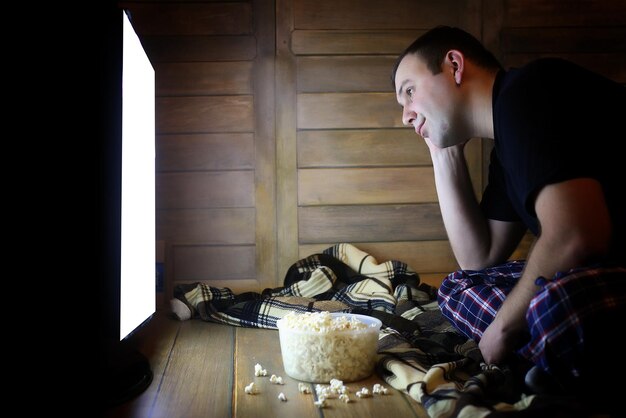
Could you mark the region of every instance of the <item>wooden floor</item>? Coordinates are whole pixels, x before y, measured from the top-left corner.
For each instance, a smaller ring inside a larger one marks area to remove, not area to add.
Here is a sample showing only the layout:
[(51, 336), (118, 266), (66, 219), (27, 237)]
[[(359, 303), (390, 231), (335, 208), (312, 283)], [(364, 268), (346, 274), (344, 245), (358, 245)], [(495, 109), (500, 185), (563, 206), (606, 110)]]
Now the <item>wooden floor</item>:
[[(320, 409), (315, 406), (315, 384), (308, 384), (312, 391), (311, 395), (298, 393), (298, 382), (284, 373), (278, 336), (278, 331), (237, 327), (205, 322), (200, 320), (178, 321), (166, 313), (156, 312), (147, 327), (133, 337), (132, 342), (150, 361), (154, 375), (153, 381), (146, 391), (134, 399), (107, 411), (106, 417), (192, 418), (197, 417), (219, 418), (224, 417), (287, 417), (291, 418), (322, 417), (428, 417), (420, 404), (405, 394), (392, 388), (375, 375), (363, 381), (345, 384), (351, 389), (351, 403), (344, 403), (336, 399), (329, 400), (326, 408)], [(356, 398), (355, 392), (365, 386), (371, 390), (374, 383), (382, 383), (390, 390), (388, 395), (375, 395), (370, 398)], [(254, 366), (258, 363), (268, 371), (268, 377), (254, 377)], [(254, 381), (260, 392), (254, 395), (245, 394), (244, 387)], [(284, 385), (271, 384), (269, 380), (271, 373), (283, 377)], [(280, 391), (286, 395), (286, 403), (278, 399)]]

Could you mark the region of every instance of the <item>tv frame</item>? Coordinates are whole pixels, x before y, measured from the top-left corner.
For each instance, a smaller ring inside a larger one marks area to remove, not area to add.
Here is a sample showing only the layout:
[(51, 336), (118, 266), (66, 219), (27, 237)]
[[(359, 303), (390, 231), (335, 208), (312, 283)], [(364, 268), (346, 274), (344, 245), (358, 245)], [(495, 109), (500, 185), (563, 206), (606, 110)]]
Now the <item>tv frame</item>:
[[(99, 231), (100, 238), (99, 285), (98, 291), (100, 298), (98, 321), (100, 376), (100, 387), (96, 396), (98, 404), (105, 409), (121, 404), (137, 396), (148, 388), (153, 378), (152, 369), (146, 357), (138, 351), (131, 341), (134, 334), (150, 323), (156, 308), (156, 262), (151, 263), (154, 270), (150, 293), (153, 303), (152, 313), (138, 319), (129, 330), (124, 331), (120, 324), (122, 292), (121, 277), (122, 259), (122, 179), (123, 125), (123, 110), (124, 106), (123, 83), (124, 21), (128, 20), (132, 25), (132, 14), (115, 3), (110, 3), (102, 17), (104, 24), (96, 40), (98, 45), (94, 45), (99, 89), (94, 93), (98, 96), (99, 116), (97, 138), (99, 185), (98, 201), (101, 209)], [(149, 249), (154, 257), (156, 250), (156, 240)]]

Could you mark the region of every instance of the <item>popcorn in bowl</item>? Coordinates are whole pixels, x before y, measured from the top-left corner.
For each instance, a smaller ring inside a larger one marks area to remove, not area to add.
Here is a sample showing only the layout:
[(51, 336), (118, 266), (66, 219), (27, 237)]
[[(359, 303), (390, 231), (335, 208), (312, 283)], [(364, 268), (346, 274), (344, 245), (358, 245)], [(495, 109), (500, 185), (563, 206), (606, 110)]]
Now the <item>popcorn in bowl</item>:
[(382, 324), (380, 320), (366, 315), (325, 312), (290, 313), (277, 321), (284, 368), (286, 373), (294, 379), (311, 382), (327, 383), (334, 379), (339, 379), (348, 382), (360, 380), (369, 377), (373, 372), (376, 361), (378, 334)]

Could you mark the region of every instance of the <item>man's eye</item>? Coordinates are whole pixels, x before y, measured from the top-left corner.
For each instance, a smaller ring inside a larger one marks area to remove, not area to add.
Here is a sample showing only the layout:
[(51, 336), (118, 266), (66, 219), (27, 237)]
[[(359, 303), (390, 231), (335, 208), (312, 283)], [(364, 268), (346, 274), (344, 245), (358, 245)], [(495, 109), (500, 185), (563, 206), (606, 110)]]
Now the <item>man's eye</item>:
[(411, 98), (413, 97), (413, 89), (411, 88), (407, 88), (406, 91), (408, 97)]

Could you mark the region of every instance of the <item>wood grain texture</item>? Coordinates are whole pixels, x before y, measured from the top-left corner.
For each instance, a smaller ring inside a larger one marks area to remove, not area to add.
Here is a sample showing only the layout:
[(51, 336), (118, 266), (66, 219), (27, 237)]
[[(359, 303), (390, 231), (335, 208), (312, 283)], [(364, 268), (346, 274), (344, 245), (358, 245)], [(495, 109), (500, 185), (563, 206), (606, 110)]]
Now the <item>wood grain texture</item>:
[(304, 207), (299, 208), (299, 240), (301, 244), (333, 242), (354, 242), (372, 240), (379, 242), (394, 241), (401, 241), (442, 240), (447, 238), (438, 204), (406, 205), (376, 205), (326, 206)]
[(224, 171), (167, 173), (157, 174), (156, 179), (157, 209), (188, 209), (231, 207), (255, 207), (255, 198), (254, 194), (255, 186), (254, 171), (248, 170), (246, 171)]
[(392, 69), (397, 56), (348, 56), (346, 57), (299, 57), (297, 63), (298, 68), (297, 75), (297, 87), (299, 93), (306, 92), (394, 92), (391, 80)]
[(297, 98), (297, 120), (299, 129), (366, 128), (380, 128), (403, 127), (401, 113), (394, 93), (323, 93), (319, 94), (309, 93), (300, 93)]
[(426, 28), (432, 26), (434, 21), (442, 24), (459, 25), (458, 2), (451, 0), (442, 0), (435, 2), (424, 0), (387, 0), (383, 2), (375, 0), (344, 0), (340, 2), (332, 0), (299, 0), (294, 3), (294, 20), (296, 29), (362, 29), (366, 30)]
[(232, 411), (231, 396), (234, 343), (234, 328), (226, 325), (208, 323), (201, 321), (185, 321), (180, 324), (180, 329), (168, 360), (166, 373), (158, 383), (159, 391), (162, 395), (156, 397), (150, 418), (166, 418), (212, 416), (230, 416)]
[(545, 0), (504, 0), (504, 6), (505, 18), (504, 25), (514, 27), (577, 27), (600, 26), (626, 26), (626, 2), (620, 1), (568, 0), (555, 1)]
[(348, 130), (310, 130), (298, 132), (298, 168), (347, 167), (387, 166), (432, 165), (429, 151), (424, 141), (410, 127), (400, 129), (378, 129), (366, 130), (362, 129)]
[(142, 43), (148, 54), (153, 65), (164, 62), (192, 62), (215, 61), (242, 61), (255, 59), (256, 53), (256, 37), (247, 35), (233, 36), (146, 36), (142, 38)]
[(297, 258), (297, 246), (298, 242), (297, 231), (297, 174), (297, 151), (296, 136), (297, 130), (296, 109), (297, 105), (296, 94), (296, 60), (290, 49), (290, 41), (293, 28), (293, 0), (276, 0), (276, 72), (275, 76), (276, 102), (279, 104), (276, 109), (276, 206), (277, 230), (276, 241), (278, 274), (284, 274), (294, 258)]
[(612, 52), (621, 53), (626, 52), (626, 26), (621, 27), (535, 27), (531, 28), (507, 27), (502, 29), (500, 38), (501, 46), (505, 51), (531, 53), (554, 52), (554, 51), (576, 53), (608, 53)]
[(239, 35), (252, 33), (252, 11), (250, 2), (224, 3), (166, 3), (142, 4), (127, 2), (126, 7), (130, 12), (130, 18), (137, 33), (143, 36), (166, 35)]
[(254, 33), (257, 39), (258, 52), (254, 64), (253, 80), (254, 102), (254, 128), (255, 138), (254, 143), (255, 149), (254, 196), (256, 212), (254, 231), (256, 251), (255, 256), (255, 275), (262, 287), (277, 287), (277, 270), (276, 235), (277, 231), (276, 208), (276, 133), (275, 113), (277, 113), (274, 87), (276, 46), (275, 41), (275, 9), (274, 2), (270, 0), (258, 0), (253, 2), (254, 22)]
[(254, 128), (253, 107), (253, 98), (249, 95), (239, 96), (178, 97), (156, 97), (156, 130), (157, 134), (174, 133), (198, 133), (221, 132), (252, 132)]
[(256, 212), (254, 208), (223, 208), (221, 209), (177, 209), (157, 210), (156, 217), (156, 236), (165, 241), (204, 244), (255, 244), (255, 220)]
[(402, 167), (398, 168), (356, 168), (334, 169), (299, 169), (298, 186), (298, 204), (302, 205), (369, 204), (394, 203), (415, 203), (436, 202), (437, 198), (434, 182), (434, 176), (432, 167)]
[[(234, 411), (234, 416), (241, 417), (252, 417), (261, 415), (271, 417), (319, 417), (319, 411), (313, 404), (313, 394), (303, 395), (298, 392), (298, 382), (290, 377), (284, 372), (278, 334), (278, 330), (269, 330), (245, 328), (237, 328), (236, 333), (236, 360), (234, 372), (235, 378), (233, 387)], [(254, 395), (246, 394), (243, 389), (253, 381), (259, 390), (259, 394)], [(257, 363), (267, 370), (268, 375), (263, 377), (255, 377), (254, 368)], [(270, 383), (269, 379), (272, 374), (282, 377), (285, 384), (279, 385)], [(287, 401), (283, 402), (278, 399), (278, 394), (282, 392), (286, 395)]]
[(160, 97), (169, 96), (230, 95), (243, 95), (252, 94), (252, 62), (248, 61), (230, 62), (159, 63), (155, 64), (156, 88)]
[(176, 282), (186, 282), (205, 281), (214, 286), (212, 280), (248, 280), (256, 278), (256, 251), (255, 246), (249, 245), (213, 246), (191, 245), (174, 245), (171, 255), (174, 267), (172, 280), (176, 285)]
[(294, 30), (291, 39), (291, 48), (294, 54), (299, 55), (338, 55), (369, 54), (388, 54), (397, 56), (420, 35), (426, 30), (393, 30), (361, 31), (339, 30), (326, 31), (322, 30)]
[[(420, 241), (398, 242), (351, 242), (353, 245), (371, 255), (379, 262), (383, 262), (389, 260), (396, 260), (404, 262), (415, 271), (419, 273), (428, 273), (451, 272), (457, 270), (458, 266), (452, 252), (449, 242), (447, 241)], [(299, 254), (300, 258), (304, 258), (312, 254), (318, 253), (336, 244), (337, 243), (321, 243), (317, 244), (304, 244), (299, 246)]]
[(221, 133), (217, 134), (170, 134), (156, 135), (156, 165), (160, 172), (177, 171), (225, 170), (239, 170), (254, 169), (255, 165), (254, 156), (254, 135), (250, 133)]

